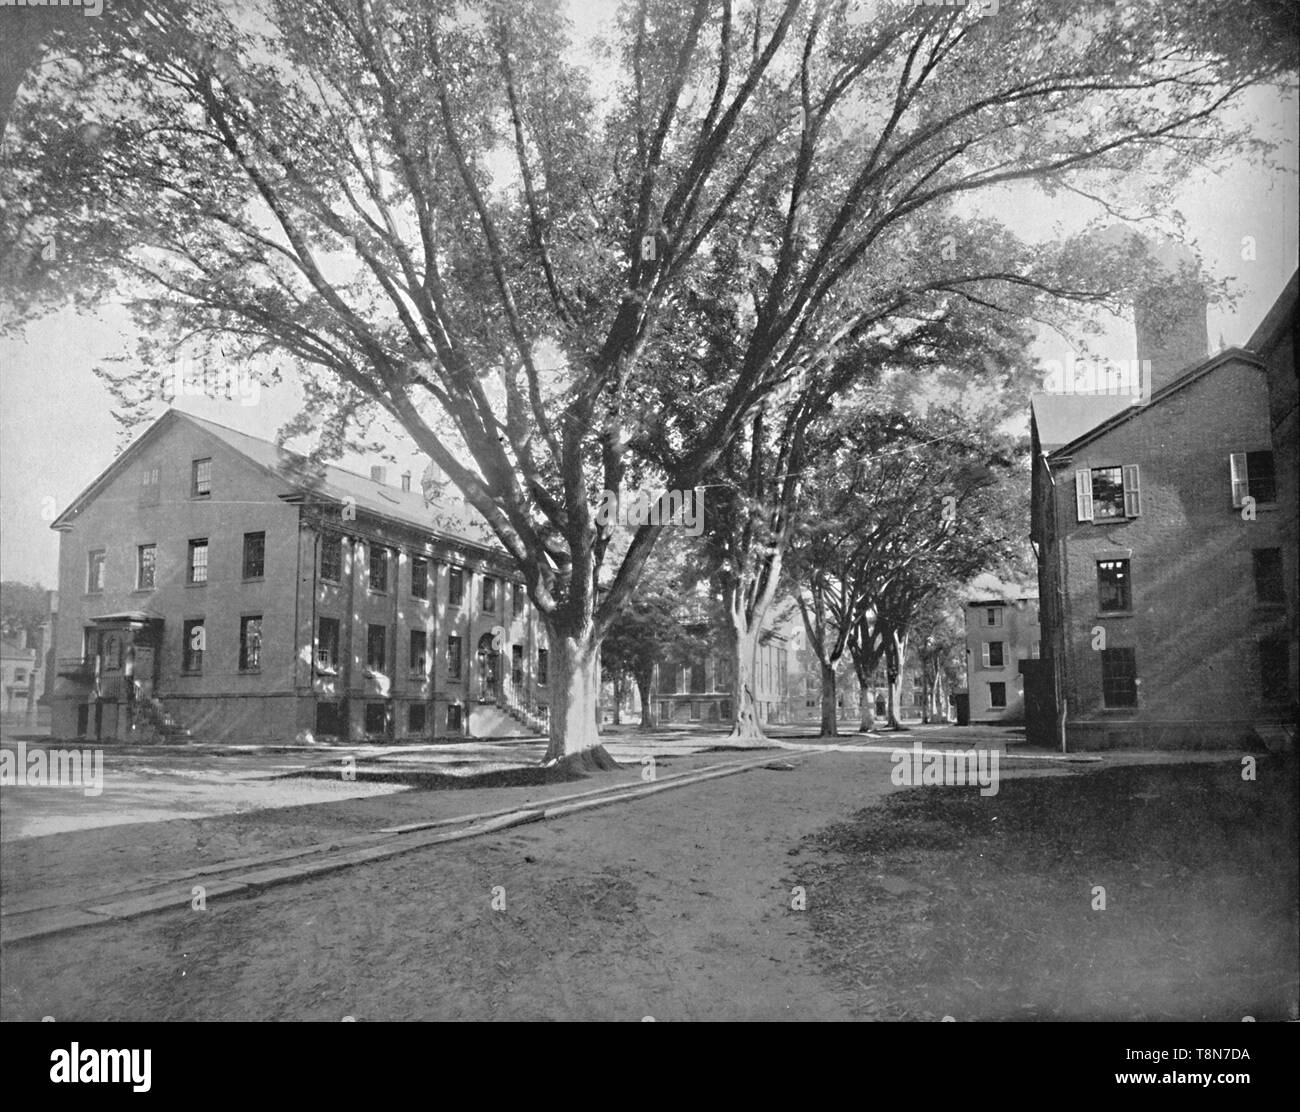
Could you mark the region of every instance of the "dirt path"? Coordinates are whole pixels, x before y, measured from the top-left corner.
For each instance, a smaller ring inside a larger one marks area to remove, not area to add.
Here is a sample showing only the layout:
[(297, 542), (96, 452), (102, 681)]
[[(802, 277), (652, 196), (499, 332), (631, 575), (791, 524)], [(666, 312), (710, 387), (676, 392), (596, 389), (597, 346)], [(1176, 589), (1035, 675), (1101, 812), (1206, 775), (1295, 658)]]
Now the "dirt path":
[[(792, 889), (800, 883), (799, 840), (891, 791), (888, 758), (824, 753), (801, 761), (794, 772), (762, 770), (443, 849), (424, 851), (241, 900), (210, 900), (207, 911), (183, 911), (4, 948), (2, 962), (4, 1019), (247, 1019), (358, 1020), (457, 1019), (848, 1019), (848, 999), (809, 954), (813, 941), (806, 914), (791, 909)], [(492, 910), (493, 888), (504, 889), (505, 910)]]

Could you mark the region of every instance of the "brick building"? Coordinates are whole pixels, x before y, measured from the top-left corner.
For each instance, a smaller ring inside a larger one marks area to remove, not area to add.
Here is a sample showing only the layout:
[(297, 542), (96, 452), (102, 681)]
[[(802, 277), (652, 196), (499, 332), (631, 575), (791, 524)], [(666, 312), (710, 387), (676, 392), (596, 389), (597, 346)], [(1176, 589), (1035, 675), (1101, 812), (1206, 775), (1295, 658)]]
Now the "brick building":
[(983, 593), (967, 600), (964, 610), (966, 641), (965, 649), (967, 686), (971, 721), (975, 723), (1020, 723), (1025, 719), (1025, 695), (1019, 662), (1039, 659), (1041, 655), (1038, 598), (1037, 591), (1015, 592), (1012, 597)]
[(1284, 496), (1279, 500), (1276, 512), (1286, 593), (1286, 634), (1293, 648), (1289, 658), (1289, 690), (1293, 714), (1300, 695), (1300, 654), (1294, 651), (1297, 641), (1297, 611), (1296, 586), (1300, 573), (1297, 563), (1300, 534), (1298, 529), (1300, 480), (1300, 416), (1297, 411), (1300, 388), (1296, 365), (1297, 301), (1300, 274), (1294, 274), (1280, 297), (1247, 343), (1247, 347), (1265, 364), (1268, 384), (1270, 424), (1278, 486)]
[(180, 732), (212, 740), (282, 741), (309, 736), (384, 739), (516, 735), (540, 730), (546, 714), (546, 639), (522, 588), (480, 521), (433, 486), (412, 492), (408, 474), (393, 488), (380, 467), (367, 479), (333, 466), (311, 472), (303, 460), (267, 442), (171, 409), (138, 438), (52, 525), (61, 535), (52, 736), (115, 739)]
[[(1294, 465), (1279, 467), (1270, 418), (1270, 377), (1294, 376), (1293, 347), (1266, 356), (1234, 347), (1180, 366), (1177, 358), (1205, 344), (1204, 302), (1163, 326), (1165, 335), (1182, 334), (1177, 344), (1146, 334), (1138, 317), (1138, 356), (1149, 360), (1151, 392), (1146, 405), (1127, 397), (1035, 395), (1030, 411), (1034, 453), (1030, 538), (1038, 558), (1044, 667), (1037, 672), (1046, 713), (1030, 730), (1032, 740), (1073, 749), (1121, 746), (1211, 746), (1250, 742), (1263, 729), (1290, 719), (1295, 701), (1294, 614)], [(1264, 359), (1293, 360), (1288, 368), (1272, 373)]]

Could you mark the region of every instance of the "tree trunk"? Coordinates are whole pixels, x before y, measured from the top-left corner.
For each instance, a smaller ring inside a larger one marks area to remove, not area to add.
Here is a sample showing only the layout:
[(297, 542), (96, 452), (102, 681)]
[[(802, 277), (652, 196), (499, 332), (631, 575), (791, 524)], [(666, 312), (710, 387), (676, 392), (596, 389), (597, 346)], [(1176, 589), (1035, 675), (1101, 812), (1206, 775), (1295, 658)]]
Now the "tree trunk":
[(874, 730), (875, 725), (874, 704), (874, 693), (868, 683), (863, 681), (859, 676), (859, 685), (860, 721), (859, 732), (866, 733)]
[(902, 663), (905, 658), (907, 636), (900, 637), (896, 632), (892, 632), (886, 653), (887, 669), (890, 678), (888, 686), (888, 721), (891, 728), (902, 729), (900, 718), (902, 676)]
[(838, 737), (836, 676), (835, 669), (823, 662), (820, 666), (821, 686), (821, 716), (820, 737)]
[(650, 730), (657, 728), (655, 704), (651, 694), (652, 683), (650, 676), (638, 676), (636, 680), (637, 688), (641, 704), (641, 717), (639, 729)]
[(549, 745), (542, 764), (548, 766), (562, 763), (587, 770), (607, 770), (619, 767), (601, 745), (597, 724), (600, 699), (599, 645), (588, 639), (551, 635), (549, 641), (551, 703)]
[(931, 721), (932, 698), (932, 684), (925, 665), (922, 664), (922, 696), (921, 700), (922, 722), (927, 725)]
[(740, 628), (732, 622), (732, 661), (734, 678), (733, 693), (733, 724), (728, 739), (729, 744), (754, 744), (766, 741), (755, 693), (757, 667), (758, 632)]

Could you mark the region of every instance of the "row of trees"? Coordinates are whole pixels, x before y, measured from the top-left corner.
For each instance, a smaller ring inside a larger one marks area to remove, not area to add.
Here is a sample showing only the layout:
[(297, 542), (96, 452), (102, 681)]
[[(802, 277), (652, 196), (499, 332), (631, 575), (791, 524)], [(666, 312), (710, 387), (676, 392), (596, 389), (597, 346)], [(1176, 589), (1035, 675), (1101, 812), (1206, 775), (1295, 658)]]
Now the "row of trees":
[(560, 0), (267, 0), (247, 7), (208, 0), (118, 0), (94, 20), (51, 21), (34, 43), (4, 131), (0, 265), (10, 328), (58, 305), (123, 298), (134, 312), (139, 342), (122, 363), (103, 367), (127, 424), (155, 409), (174, 357), (247, 364), (266, 379), (291, 370), (307, 401), (282, 436), (312, 439), (319, 458), (371, 447), (384, 428), (399, 430), (451, 479), (515, 563), (548, 630), (555, 695), (547, 760), (600, 760), (595, 714), (600, 646), (628, 602), (665, 527), (655, 520), (623, 535), (596, 513), (605, 491), (633, 488), (722, 491), (708, 523), (739, 686), (737, 736), (758, 732), (748, 679), (758, 632), (779, 584), (814, 428), (838, 399), (870, 383), (916, 394), (906, 370), (967, 338), (974, 374), (1004, 375), (1010, 320), (1075, 324), (1084, 309), (1124, 306), (1142, 271), (1142, 247), (1116, 253), (1088, 235), (1031, 244), (987, 212), (1013, 186), (1093, 196), (1098, 183), (1145, 182), (1136, 216), (1168, 211), (1167, 192), (1188, 159), (1251, 151), (1253, 143), (1224, 124), (1223, 109), (1291, 64), (1267, 4), (1225, 12), (1209, 0), (1007, 5), (994, 18), (973, 18), (967, 8), (878, 2), (865, 19), (855, 0), (626, 0), (608, 42), (577, 42)]
[(821, 465), (805, 482), (801, 521), (790, 547), (788, 567), (810, 646), (821, 668), (821, 733), (829, 737), (837, 732), (836, 668), (846, 655), (851, 659), (861, 692), (864, 728), (870, 728), (874, 702), (867, 691), (883, 659), (889, 681), (889, 723), (897, 727), (903, 667), (912, 630), (926, 605), (982, 572), (1014, 562), (1022, 547), (1028, 476), (1024, 450), (994, 428), (996, 410), (974, 414), (931, 407), (923, 419), (901, 411), (847, 409), (821, 433), (830, 442)]
[[(838, 676), (847, 660), (857, 677), (863, 730), (874, 728), (874, 677), (883, 662), (889, 683), (887, 704), (890, 724), (897, 727), (903, 668), (911, 639), (920, 665), (927, 716), (937, 689), (951, 677), (954, 652), (964, 636), (960, 621), (960, 589), (980, 572), (1025, 574), (1024, 516), (1028, 481), (1027, 446), (999, 430), (1000, 407), (990, 404), (981, 413), (932, 405), (923, 413), (883, 408), (874, 390), (841, 400), (807, 435), (797, 504), (789, 510), (789, 535), (773, 596), (792, 601), (802, 617), (810, 655), (820, 674), (822, 736), (837, 734)], [(734, 639), (717, 643), (716, 631), (734, 634), (732, 583), (719, 547), (733, 539), (724, 513), (714, 513), (708, 544), (692, 553), (680, 539), (660, 547), (641, 585), (612, 625), (602, 648), (606, 679), (632, 678), (641, 696), (644, 727), (655, 724), (651, 688), (655, 666), (718, 651), (733, 657)], [(754, 701), (742, 678), (731, 687), (734, 713), (742, 717)], [(736, 491), (725, 488), (706, 502), (735, 505)], [(705, 585), (708, 606), (701, 611), (699, 585)]]

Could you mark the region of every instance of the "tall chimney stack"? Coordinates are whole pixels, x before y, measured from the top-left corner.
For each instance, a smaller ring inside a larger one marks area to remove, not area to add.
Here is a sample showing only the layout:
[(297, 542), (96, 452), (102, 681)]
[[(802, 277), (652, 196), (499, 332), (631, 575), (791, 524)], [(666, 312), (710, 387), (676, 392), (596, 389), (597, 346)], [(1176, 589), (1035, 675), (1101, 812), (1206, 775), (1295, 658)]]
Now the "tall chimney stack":
[(1155, 262), (1151, 283), (1134, 298), (1134, 312), (1137, 357), (1140, 362), (1151, 361), (1151, 392), (1156, 392), (1174, 380), (1189, 367), (1204, 360), (1209, 353), (1207, 314), (1208, 302), (1200, 276), (1199, 264), (1189, 249), (1183, 244), (1164, 244), (1150, 252)]
[(412, 474), (409, 470), (401, 474), (401, 488), (403, 492), (409, 492), (411, 489)]
[(379, 465), (372, 465), (370, 471), (370, 476), (372, 481), (381, 484), (386, 484), (386, 467)]

